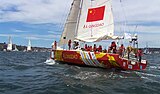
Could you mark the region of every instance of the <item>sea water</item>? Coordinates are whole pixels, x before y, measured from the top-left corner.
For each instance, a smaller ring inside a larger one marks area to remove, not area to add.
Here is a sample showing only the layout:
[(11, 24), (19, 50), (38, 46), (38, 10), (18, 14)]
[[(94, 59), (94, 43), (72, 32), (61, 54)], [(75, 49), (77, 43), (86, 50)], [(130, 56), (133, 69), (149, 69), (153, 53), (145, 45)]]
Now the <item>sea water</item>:
[(95, 68), (87, 67), (82, 67), (73, 65), (63, 64), (59, 62), (53, 62), (55, 61), (50, 62), (46, 62), (49, 56), (49, 52), (0, 52), (0, 94), (159, 94), (160, 88), (160, 58), (159, 60), (160, 55), (158, 54), (145, 55), (144, 58), (148, 59), (148, 65), (146, 70), (142, 71), (118, 71), (110, 69)]

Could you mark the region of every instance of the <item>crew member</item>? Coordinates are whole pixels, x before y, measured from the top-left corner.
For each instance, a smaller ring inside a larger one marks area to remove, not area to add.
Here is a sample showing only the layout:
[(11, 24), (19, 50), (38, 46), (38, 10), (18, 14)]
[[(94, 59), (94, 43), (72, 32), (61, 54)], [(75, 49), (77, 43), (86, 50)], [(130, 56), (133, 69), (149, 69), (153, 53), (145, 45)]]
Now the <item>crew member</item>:
[(132, 50), (132, 48), (133, 47), (129, 46), (127, 48), (128, 60), (130, 58), (130, 54)]
[(69, 40), (68, 43), (69, 51), (71, 48), (71, 40)]
[(116, 53), (116, 43), (113, 41), (111, 44), (111, 49), (113, 53)]
[(100, 52), (102, 52), (102, 46), (100, 44), (98, 50)]
[(93, 51), (96, 52), (97, 48), (96, 49), (96, 44), (94, 44)]
[(143, 52), (142, 54), (142, 49), (138, 49), (137, 55), (139, 59), (139, 62), (141, 62), (142, 56)]
[(57, 42), (55, 40), (54, 45), (55, 51), (57, 48)]
[(121, 46), (119, 48), (119, 54), (122, 58), (124, 55), (125, 48), (122, 43)]
[(79, 47), (79, 42), (75, 42), (75, 49), (78, 49)]
[(57, 46), (57, 42), (55, 40), (52, 44), (52, 50), (56, 50)]
[(84, 48), (86, 52), (88, 47), (87, 46), (87, 45), (86, 43)]

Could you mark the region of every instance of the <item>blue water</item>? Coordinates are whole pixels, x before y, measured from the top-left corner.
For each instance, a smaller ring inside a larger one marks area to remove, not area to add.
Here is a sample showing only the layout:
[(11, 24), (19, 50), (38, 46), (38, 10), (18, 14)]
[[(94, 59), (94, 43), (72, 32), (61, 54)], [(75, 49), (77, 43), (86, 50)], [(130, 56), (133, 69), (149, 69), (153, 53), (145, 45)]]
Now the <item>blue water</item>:
[(147, 55), (143, 57), (147, 59), (149, 64), (148, 65), (147, 69), (143, 71), (117, 71), (110, 69), (93, 68), (87, 67), (81, 67), (73, 65), (63, 64), (59, 62), (56, 62), (52, 64), (48, 64), (44, 63), (49, 56), (49, 53), (45, 52), (28, 52), (30, 53), (24, 52), (0, 52), (0, 94), (159, 94), (160, 88), (160, 58), (159, 60), (160, 55), (158, 54)]

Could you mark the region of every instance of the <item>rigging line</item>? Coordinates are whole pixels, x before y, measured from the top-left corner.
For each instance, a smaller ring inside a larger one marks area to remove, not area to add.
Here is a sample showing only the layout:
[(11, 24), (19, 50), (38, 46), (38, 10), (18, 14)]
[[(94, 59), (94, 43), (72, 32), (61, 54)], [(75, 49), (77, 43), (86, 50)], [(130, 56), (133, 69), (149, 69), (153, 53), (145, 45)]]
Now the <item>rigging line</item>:
[[(61, 20), (62, 21), (59, 26), (59, 28), (60, 30), (58, 31), (62, 31), (61, 37), (59, 41), (59, 44), (61, 40), (64, 40), (62, 39), (64, 28), (66, 24), (65, 22), (68, 20), (67, 16), (68, 17), (67, 15), (69, 15), (69, 11), (65, 11), (67, 10), (67, 6), (66, 6), (64, 10), (64, 14), (67, 14), (65, 15), (64, 16)], [(69, 4), (65, 4), (67, 5)], [(71, 8), (70, 9), (71, 11)], [(63, 22), (64, 22), (64, 23), (63, 24)], [(66, 21), (65, 21), (65, 20), (66, 20)]]
[[(136, 30), (138, 27), (138, 25), (136, 25), (134, 30), (133, 34), (136, 34)], [(138, 33), (138, 32), (137, 31), (137, 33)]]
[[(67, 6), (66, 5), (64, 12), (64, 14), (67, 14), (65, 15), (64, 16), (61, 20), (63, 22), (64, 22), (65, 18), (66, 20), (66, 16), (68, 13), (69, 12), (65, 10), (67, 10)], [(60, 29), (64, 29), (63, 28), (65, 24), (65, 23), (60, 23)]]
[[(125, 34), (127, 30), (126, 31), (127, 24), (128, 20), (127, 22), (127, 17), (125, 11), (122, 1), (123, 0), (120, 0), (120, 5), (121, 3), (122, 10), (124, 14), (124, 28), (123, 28), (124, 30), (123, 33), (125, 37)], [(130, 33), (131, 33), (129, 29), (128, 27), (129, 34)], [(123, 40), (123, 43), (127, 41), (125, 40)], [(130, 44), (131, 43), (127, 44), (130, 45)]]
[[(64, 16), (64, 20), (65, 20), (63, 24), (62, 22), (63, 26), (62, 24), (61, 27), (62, 29), (63, 27), (61, 37), (59, 41), (59, 43), (62, 42), (61, 44), (64, 44), (62, 45), (66, 44), (66, 41), (64, 40), (68, 40), (63, 38), (67, 36), (67, 33), (63, 31), (67, 28), (65, 28), (67, 25), (68, 24), (71, 22), (67, 23), (68, 20), (69, 22), (69, 17), (71, 9), (72, 10), (75, 0), (73, 0), (71, 5), (69, 6), (71, 6), (69, 10), (69, 11), (64, 11), (66, 12), (66, 16)], [(66, 9), (65, 7), (66, 10), (68, 9), (66, 5)], [(70, 4), (66, 4), (68, 5)]]
[[(121, 3), (122, 10), (124, 13), (124, 21), (125, 19), (124, 24), (124, 34), (126, 32), (127, 22), (128, 22), (127, 19), (124, 7), (122, 3), (122, 0), (120, 0), (120, 5)], [(129, 31), (130, 31), (130, 30), (129, 29)]]

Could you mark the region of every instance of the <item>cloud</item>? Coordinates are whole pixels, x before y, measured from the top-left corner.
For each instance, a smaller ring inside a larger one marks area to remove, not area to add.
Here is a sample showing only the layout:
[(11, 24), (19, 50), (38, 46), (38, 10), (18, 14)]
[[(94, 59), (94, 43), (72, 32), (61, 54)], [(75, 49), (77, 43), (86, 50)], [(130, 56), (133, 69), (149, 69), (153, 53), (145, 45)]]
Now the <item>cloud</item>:
[(29, 35), (23, 34), (0, 34), (1, 37), (8, 37), (8, 36), (21, 38), (26, 39), (39, 40), (45, 40), (46, 41), (51, 40), (51, 41), (56, 39), (60, 37), (60, 35), (52, 35), (48, 34), (50, 35), (46, 35), (32, 34), (27, 34)]
[[(68, 11), (69, 11), (72, 0), (14, 0), (14, 2), (11, 0), (0, 0), (0, 20), (1, 22), (14, 21), (18, 21), (35, 24), (46, 23), (61, 23), (65, 21)], [(127, 20), (128, 22), (133, 21), (133, 22), (140, 21), (160, 21), (160, 15), (159, 11), (160, 7), (160, 0), (153, 0), (152, 2), (148, 0), (120, 0), (122, 1), (121, 4), (119, 0), (113, 0), (113, 5), (114, 15), (115, 21), (122, 21)]]
[[(71, 4), (73, 0), (0, 0), (0, 22), (18, 22), (27, 23), (27, 25), (21, 26), (21, 25), (17, 28), (10, 30), (15, 33), (16, 32), (21, 34), (0, 34), (0, 36), (4, 36), (7, 37), (10, 35), (14, 37), (27, 38), (31, 38), (34, 40), (50, 40), (57, 39), (61, 36), (59, 34), (61, 33), (58, 27), (59, 26), (64, 22), (68, 14)], [(160, 0), (151, 0), (153, 1), (147, 0), (121, 0), (122, 1), (120, 4), (120, 0), (116, 0), (112, 0), (113, 6), (114, 17), (115, 25), (115, 31), (123, 32), (124, 29), (127, 29), (124, 31), (129, 31), (134, 32), (135, 26), (139, 26), (136, 30), (136, 32), (140, 33), (144, 39), (143, 41), (147, 40), (148, 37), (145, 37), (144, 33), (146, 33), (155, 38), (156, 37), (155, 41), (156, 39), (157, 41), (159, 37), (150, 34), (151, 33), (159, 34), (160, 26), (160, 15), (159, 11), (160, 7)], [(127, 22), (127, 26), (125, 28), (124, 22)], [(22, 33), (27, 32), (27, 35)], [(23, 29), (25, 30), (27, 31), (23, 31)], [(9, 31), (6, 33), (10, 33)], [(28, 34), (31, 33), (32, 31), (32, 34)], [(4, 26), (2, 29), (3, 30)], [(21, 27), (23, 28), (18, 28)]]
[(116, 14), (119, 16), (115, 16), (117, 17), (120, 16), (121, 14), (121, 18), (119, 19), (117, 18), (117, 20), (120, 20), (121, 20), (121, 21), (125, 19), (130, 22), (130, 21), (134, 22), (139, 21), (156, 21), (154, 22), (159, 21), (160, 23), (160, 16), (159, 18), (160, 14), (159, 12), (160, 6), (159, 7), (160, 3), (160, 0), (151, 0), (153, 1), (147, 0), (122, 0), (122, 3), (118, 2), (116, 1), (118, 0), (113, 0), (113, 9), (115, 13)]
[(14, 0), (16, 1), (10, 0), (0, 0), (0, 19), (1, 22), (14, 21), (19, 21), (29, 23), (35, 24), (44, 23), (60, 23), (62, 19), (62, 17), (63, 19), (65, 14), (65, 17), (67, 13), (64, 11), (68, 11), (72, 0), (65, 0), (62, 4), (62, 0), (61, 1), (59, 0)]
[(28, 32), (28, 31), (19, 30), (17, 29), (13, 29), (12, 31), (17, 33), (21, 33)]

